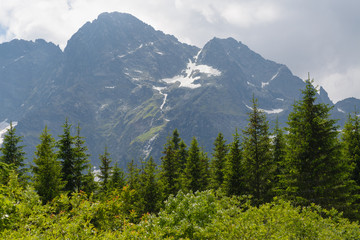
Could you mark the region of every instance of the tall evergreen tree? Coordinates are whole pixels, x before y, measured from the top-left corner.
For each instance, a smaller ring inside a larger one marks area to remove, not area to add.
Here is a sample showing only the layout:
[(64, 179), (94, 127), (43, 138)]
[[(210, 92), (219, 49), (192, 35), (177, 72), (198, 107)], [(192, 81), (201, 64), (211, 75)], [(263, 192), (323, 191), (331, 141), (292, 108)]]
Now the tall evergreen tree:
[(225, 164), (224, 173), (224, 180), (222, 186), (223, 190), (228, 196), (237, 195), (241, 195), (245, 193), (244, 184), (244, 171), (242, 165), (242, 150), (240, 144), (239, 136), (237, 128), (233, 137), (233, 141), (229, 147), (229, 153), (226, 160)]
[(84, 136), (83, 138), (80, 134), (81, 129), (79, 123), (76, 129), (77, 133), (74, 139), (74, 146), (73, 151), (74, 163), (73, 168), (74, 166), (74, 173), (73, 171), (74, 177), (75, 189), (79, 192), (81, 188), (82, 189), (84, 178), (84, 170), (88, 168), (89, 164), (89, 159), (88, 159), (90, 155), (87, 153), (88, 149), (85, 144)]
[(143, 213), (153, 213), (158, 211), (160, 206), (161, 198), (160, 190), (158, 180), (157, 181), (156, 165), (152, 157), (150, 157), (149, 160), (143, 163), (144, 165), (143, 170), (140, 176), (140, 181), (141, 187), (139, 190), (141, 196), (140, 197), (142, 204), (141, 204), (143, 209), (142, 210)]
[(61, 172), (61, 163), (57, 159), (55, 151), (55, 139), (48, 132), (47, 125), (40, 136), (41, 143), (37, 146), (34, 159), (34, 166), (32, 166), (33, 177), (33, 181), (34, 187), (41, 199), (43, 203), (46, 203), (54, 198), (59, 195), (65, 184), (62, 179)]
[(178, 178), (179, 180), (178, 171), (178, 163), (176, 158), (175, 157), (176, 151), (172, 139), (168, 138), (168, 139), (164, 147), (164, 151), (161, 153), (165, 154), (161, 157), (161, 162), (160, 179), (162, 190), (163, 195), (165, 200), (170, 194), (174, 194), (174, 195), (178, 192), (180, 183), (179, 185)]
[(330, 119), (330, 113), (331, 107), (321, 103), (316, 103), (316, 90), (309, 78), (306, 82), (306, 88), (302, 92), (302, 98), (294, 104), (293, 109), (288, 118), (287, 137), (288, 146), (287, 151), (287, 165), (289, 168), (283, 180), (288, 184), (286, 190), (289, 197), (303, 204), (315, 203), (327, 208), (334, 207), (341, 210), (348, 208), (353, 200), (350, 192), (354, 186), (350, 178), (351, 165), (343, 157), (340, 150), (336, 120)]
[(0, 149), (2, 155), (0, 158), (0, 162), (2, 162), (11, 166), (16, 172), (19, 176), (20, 180), (24, 174), (25, 170), (23, 167), (25, 166), (24, 162), (25, 158), (25, 153), (23, 150), (24, 146), (19, 145), (22, 141), (22, 137), (16, 135), (16, 130), (13, 126), (12, 122), (10, 122), (10, 127), (4, 136), (2, 147)]
[(60, 138), (57, 143), (58, 151), (58, 157), (61, 161), (62, 167), (62, 175), (63, 179), (66, 183), (64, 190), (66, 191), (73, 192), (75, 191), (76, 185), (75, 169), (74, 162), (74, 146), (73, 148), (74, 141), (74, 137), (70, 135), (72, 134), (70, 132), (71, 128), (71, 124), (68, 123), (67, 117), (63, 126), (63, 134), (58, 136), (60, 137)]
[(125, 174), (123, 170), (118, 166), (118, 162), (116, 162), (112, 169), (111, 175), (109, 183), (109, 189), (120, 189), (124, 187), (126, 182), (125, 178)]
[(87, 194), (89, 195), (93, 193), (95, 193), (98, 188), (98, 184), (95, 180), (95, 175), (93, 171), (92, 172), (92, 167), (89, 163), (87, 170), (87, 172), (83, 177), (82, 186), (82, 190)]
[(284, 169), (286, 169), (286, 164), (285, 160), (286, 154), (286, 142), (285, 137), (283, 131), (279, 126), (279, 123), (277, 118), (275, 125), (272, 142), (272, 156), (275, 166), (275, 170), (273, 174), (274, 176), (275, 191), (279, 192), (279, 189), (283, 189), (282, 184), (280, 181), (280, 176), (284, 173)]
[(134, 160), (133, 158), (130, 163), (129, 163), (127, 167), (128, 167), (128, 172), (127, 185), (128, 185), (130, 189), (134, 189), (138, 190), (139, 186), (139, 182), (140, 170)]
[(360, 119), (356, 112), (353, 115), (349, 114), (347, 121), (344, 126), (343, 132), (342, 135), (342, 139), (344, 155), (353, 166), (353, 171), (352, 178), (356, 183), (359, 187), (360, 185)]
[(101, 185), (102, 191), (106, 193), (108, 189), (108, 184), (110, 179), (111, 169), (112, 171), (111, 163), (112, 159), (111, 161), (110, 155), (108, 151), (107, 146), (105, 146), (103, 154), (100, 154), (99, 158), (101, 162), (100, 168), (100, 172), (99, 176), (98, 176), (101, 181)]
[(206, 178), (208, 177), (204, 174), (207, 172), (203, 169), (205, 167), (202, 158), (203, 158), (202, 153), (199, 148), (198, 143), (195, 137), (194, 137), (189, 148), (188, 156), (184, 173), (183, 185), (185, 189), (190, 190), (195, 192), (199, 190), (200, 191), (201, 191), (205, 190), (207, 183)]
[[(179, 144), (179, 148), (176, 152), (175, 154), (175, 158), (177, 161), (177, 171), (178, 175), (177, 182), (181, 184), (182, 180), (181, 180), (184, 173), (184, 170), (185, 168), (188, 155), (188, 153), (187, 146), (183, 140), (181, 140)], [(180, 187), (181, 189), (181, 186)]]
[(171, 140), (174, 144), (174, 149), (177, 150), (178, 150), (180, 146), (179, 146), (181, 139), (179, 136), (179, 133), (177, 129), (176, 129), (173, 131), (172, 140)]
[(247, 126), (243, 131), (243, 135), (244, 139), (243, 143), (244, 155), (243, 157), (244, 161), (244, 175), (248, 193), (252, 195), (256, 205), (269, 201), (272, 197), (272, 183), (273, 173), (275, 169), (271, 156), (271, 144), (270, 135), (268, 130), (269, 128), (265, 113), (257, 108), (257, 100), (253, 96), (252, 103), (252, 110), (249, 114), (249, 121)]
[(228, 146), (226, 145), (226, 141), (222, 133), (219, 133), (214, 143), (213, 154), (212, 152), (213, 158), (211, 164), (211, 182), (210, 184), (212, 189), (218, 189), (223, 184), (224, 178), (224, 171), (226, 162), (226, 158), (228, 153)]

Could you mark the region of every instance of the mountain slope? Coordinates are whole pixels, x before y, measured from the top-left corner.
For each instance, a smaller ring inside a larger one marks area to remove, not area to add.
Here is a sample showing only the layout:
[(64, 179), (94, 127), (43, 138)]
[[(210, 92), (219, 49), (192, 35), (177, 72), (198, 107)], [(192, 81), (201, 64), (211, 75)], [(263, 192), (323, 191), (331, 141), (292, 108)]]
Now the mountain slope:
[[(107, 145), (114, 161), (118, 161), (123, 168), (132, 157), (137, 161), (150, 155), (159, 161), (166, 138), (176, 127), (187, 144), (195, 135), (205, 150), (211, 151), (213, 141), (220, 130), (230, 142), (235, 128), (243, 128), (247, 123), (247, 114), (250, 110), (250, 101), (253, 95), (259, 100), (259, 105), (267, 114), (270, 122), (278, 118), (284, 124), (295, 100), (301, 95), (299, 89), (304, 88), (304, 82), (293, 74), (286, 66), (263, 58), (242, 43), (231, 38), (210, 40), (202, 49), (179, 42), (175, 37), (156, 30), (127, 13), (103, 13), (96, 20), (87, 23), (72, 36), (63, 53), (57, 46), (40, 40), (33, 42), (17, 40), (0, 45), (0, 66), (7, 66), (0, 70), (1, 99), (0, 118), (17, 121), (18, 133), (24, 136), (27, 152), (32, 153), (38, 141), (38, 136), (46, 124), (56, 138), (62, 132), (61, 126), (67, 116), (74, 125), (80, 123), (90, 151), (93, 164), (98, 165), (98, 156)], [(325, 90), (321, 89), (318, 101), (332, 104)], [(334, 109), (334, 116), (344, 120), (347, 112)], [(349, 102), (337, 103), (340, 109), (347, 109)]]

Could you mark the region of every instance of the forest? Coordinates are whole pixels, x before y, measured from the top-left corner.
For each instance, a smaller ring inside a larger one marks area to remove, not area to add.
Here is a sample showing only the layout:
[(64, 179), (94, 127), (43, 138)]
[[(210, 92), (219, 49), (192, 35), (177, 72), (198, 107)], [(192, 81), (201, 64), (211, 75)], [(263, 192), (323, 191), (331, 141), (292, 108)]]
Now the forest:
[(16, 129), (11, 125), (4, 137), (3, 145), (0, 149), (0, 237), (6, 239), (225, 239), (358, 239), (360, 235), (360, 205), (360, 118), (357, 112), (350, 114), (343, 129), (337, 127), (337, 121), (331, 118), (329, 105), (316, 102), (317, 89), (309, 78), (300, 100), (295, 102), (286, 126), (282, 129), (277, 121), (271, 130), (265, 113), (259, 109), (255, 96), (251, 99), (252, 109), (249, 113), (247, 126), (243, 129), (235, 129), (232, 142), (227, 143), (222, 133), (217, 135), (211, 154), (204, 152), (194, 136), (189, 146), (181, 139), (177, 128), (170, 134), (164, 146), (159, 166), (152, 157), (140, 162), (132, 160), (125, 169), (120, 168), (106, 148), (99, 158), (101, 163), (99, 173), (95, 173), (89, 161), (85, 139), (81, 135), (81, 125), (76, 125), (76, 133), (72, 136), (72, 126), (66, 118), (62, 133), (56, 141), (46, 126), (41, 134), (31, 164), (25, 164), (25, 154), (22, 144), (22, 137), (16, 135)]

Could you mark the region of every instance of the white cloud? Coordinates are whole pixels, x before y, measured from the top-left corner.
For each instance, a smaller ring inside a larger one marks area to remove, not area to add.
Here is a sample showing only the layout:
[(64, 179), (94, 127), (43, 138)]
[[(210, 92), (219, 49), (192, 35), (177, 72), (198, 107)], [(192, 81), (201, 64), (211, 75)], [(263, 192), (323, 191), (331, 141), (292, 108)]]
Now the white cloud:
[(328, 93), (330, 98), (335, 102), (343, 99), (347, 97), (352, 97), (356, 96), (359, 97), (360, 81), (360, 65), (356, 66), (352, 66), (347, 69), (343, 72), (331, 72), (329, 73), (325, 72), (319, 76), (318, 80), (315, 79), (319, 84), (323, 86)]
[(278, 19), (280, 16), (280, 10), (276, 5), (267, 3), (267, 2), (252, 1), (250, 2), (244, 2), (246, 3), (239, 2), (235, 2), (225, 7), (221, 13), (222, 17), (232, 24), (237, 25), (241, 27), (250, 27), (256, 24), (261, 24), (271, 22)]

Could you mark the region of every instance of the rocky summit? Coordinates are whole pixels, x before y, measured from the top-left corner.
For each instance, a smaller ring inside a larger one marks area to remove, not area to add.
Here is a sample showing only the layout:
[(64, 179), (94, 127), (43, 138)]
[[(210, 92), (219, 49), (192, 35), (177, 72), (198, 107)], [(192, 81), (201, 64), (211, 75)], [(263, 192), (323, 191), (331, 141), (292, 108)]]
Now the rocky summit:
[[(299, 96), (305, 84), (284, 65), (265, 59), (242, 43), (232, 38), (224, 39), (213, 38), (201, 48), (179, 42), (175, 37), (156, 30), (128, 13), (102, 13), (96, 20), (87, 23), (74, 34), (63, 51), (58, 46), (43, 40), (30, 41), (14, 40), (0, 45), (0, 132), (5, 129), (10, 121), (16, 122), (17, 134), (23, 136), (28, 161), (32, 161), (32, 153), (39, 142), (38, 137), (46, 124), (55, 138), (62, 133), (62, 127), (67, 117), (74, 126), (80, 124), (94, 165), (99, 165), (98, 156), (107, 146), (113, 160), (123, 167), (132, 159), (139, 160), (151, 155), (159, 162), (164, 142), (176, 127), (179, 131), (181, 137), (188, 144), (195, 135), (202, 147), (211, 153), (213, 142), (220, 131), (230, 141), (236, 128), (242, 129), (246, 124), (253, 96), (258, 99), (259, 107), (266, 113), (270, 124), (277, 119), (284, 125), (294, 102)], [(342, 125), (348, 114), (360, 105), (360, 99), (346, 99), (334, 105), (328, 97), (324, 89), (320, 88), (318, 100), (334, 106), (332, 112)]]

